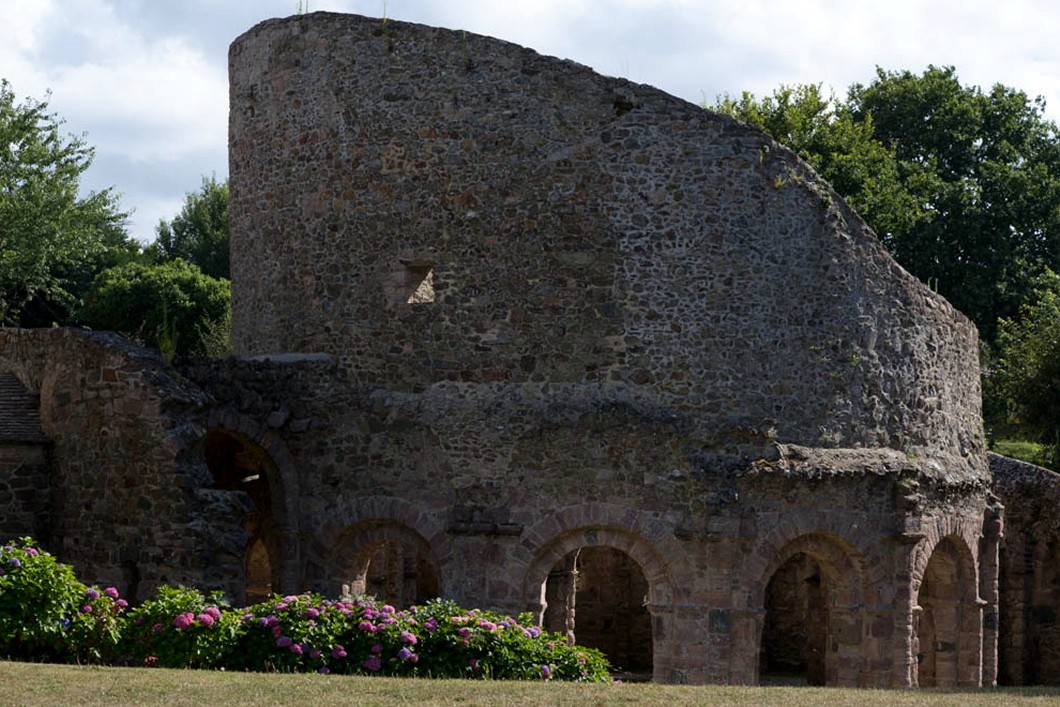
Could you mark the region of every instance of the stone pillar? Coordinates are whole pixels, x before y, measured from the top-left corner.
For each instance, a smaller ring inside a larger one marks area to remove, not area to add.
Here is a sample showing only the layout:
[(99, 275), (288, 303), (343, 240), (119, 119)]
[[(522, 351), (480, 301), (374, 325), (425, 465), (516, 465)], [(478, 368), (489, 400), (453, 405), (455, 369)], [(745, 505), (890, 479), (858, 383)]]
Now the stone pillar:
[(999, 638), (999, 548), (1003, 532), (1003, 506), (996, 500), (988, 506), (985, 514), (980, 551), (980, 597), (985, 602), (982, 620), (982, 686), (992, 686), (997, 685)]

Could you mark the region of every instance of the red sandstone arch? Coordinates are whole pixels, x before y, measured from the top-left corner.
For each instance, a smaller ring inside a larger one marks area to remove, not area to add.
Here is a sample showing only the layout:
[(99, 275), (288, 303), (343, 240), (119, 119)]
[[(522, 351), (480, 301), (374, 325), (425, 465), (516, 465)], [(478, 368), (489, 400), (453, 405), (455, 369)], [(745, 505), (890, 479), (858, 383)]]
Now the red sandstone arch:
[[(259, 539), (266, 549), (271, 578), (270, 589), (275, 592), (292, 592), (300, 590), (301, 560), (298, 538), (298, 500), (299, 488), (297, 468), (288, 449), (276, 432), (243, 415), (223, 410), (215, 410), (208, 419), (204, 445), (208, 453), (211, 438), (226, 436), (255, 451), (264, 462), (261, 468), (266, 477), (263, 487), (266, 491), (268, 511), (258, 522), (246, 550), (245, 564), (251, 560), (251, 552)], [(216, 481), (218, 471), (210, 469)], [(262, 509), (261, 501), (256, 501), (257, 508)]]
[(411, 527), (386, 518), (360, 521), (348, 528), (337, 541), (326, 567), (329, 595), (370, 594), (379, 599), (398, 606), (416, 604), (441, 595), (441, 583), (438, 559), (428, 541)]
[[(753, 600), (763, 616), (759, 629), (759, 644), (763, 654), (767, 654), (773, 634), (771, 620), (780, 616), (780, 608), (770, 605), (769, 600), (776, 584), (793, 572), (810, 573), (819, 585), (808, 592), (809, 615), (801, 617), (811, 632), (804, 650), (806, 680), (818, 684), (853, 686), (858, 684), (858, 677), (865, 659), (863, 635), (865, 619), (867, 564), (864, 556), (851, 544), (836, 534), (817, 532), (797, 536), (760, 565), (762, 573), (751, 582)], [(811, 625), (820, 620), (824, 625)]]
[(928, 554), (919, 553), (913, 581), (917, 604), (913, 608), (913, 653), (917, 660), (916, 680), (918, 685), (928, 687), (979, 686), (981, 682), (982, 632), (982, 608), (978, 593), (976, 558), (966, 540), (958, 534), (949, 534), (936, 541)]
[(596, 525), (570, 529), (551, 539), (540, 548), (526, 571), (523, 588), (527, 608), (538, 617), (539, 622), (543, 621), (547, 605), (546, 594), (549, 574), (570, 555), (583, 548), (612, 548), (628, 556), (642, 573), (647, 585), (647, 609), (650, 615), (652, 671), (654, 680), (665, 680), (669, 674), (674, 639), (672, 635), (674, 596), (674, 586), (666, 560), (657, 548), (644, 538), (624, 528)]

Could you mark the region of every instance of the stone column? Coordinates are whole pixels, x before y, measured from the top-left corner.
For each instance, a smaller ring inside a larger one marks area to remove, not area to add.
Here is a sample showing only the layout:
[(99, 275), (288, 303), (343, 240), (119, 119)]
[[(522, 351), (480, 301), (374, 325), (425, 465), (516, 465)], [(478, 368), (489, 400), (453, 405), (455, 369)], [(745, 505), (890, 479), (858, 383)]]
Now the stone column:
[(992, 686), (997, 685), (999, 636), (999, 547), (1003, 532), (1003, 507), (996, 499), (986, 508), (980, 552), (980, 597), (985, 602), (982, 620), (982, 686)]

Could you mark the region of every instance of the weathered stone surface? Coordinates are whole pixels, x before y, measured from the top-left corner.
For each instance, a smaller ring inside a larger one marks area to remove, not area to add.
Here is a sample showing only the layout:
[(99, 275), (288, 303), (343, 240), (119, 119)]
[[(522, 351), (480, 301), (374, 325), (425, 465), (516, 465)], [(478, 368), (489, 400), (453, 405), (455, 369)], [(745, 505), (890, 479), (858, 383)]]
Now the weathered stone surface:
[[(983, 444), (975, 328), (961, 315), (893, 263), (861, 220), (805, 165), (762, 133), (664, 94), (486, 37), (352, 16), (318, 13), (262, 23), (235, 41), (231, 50), (231, 194), (235, 359), (183, 361), (175, 368), (114, 336), (68, 331), (0, 331), (0, 373), (12, 373), (39, 402), (50, 478), (51, 547), (93, 579), (112, 581), (142, 596), (160, 581), (224, 588), (237, 600), (274, 591), (374, 591), (401, 601), (438, 593), (468, 604), (524, 611), (613, 651), (621, 664), (669, 682), (758, 682), (762, 650), (805, 680), (851, 686), (974, 685), (993, 682), (997, 661), (998, 551), (1001, 529)], [(25, 523), (45, 512), (30, 493), (3, 494), (18, 476), (0, 464), (0, 499)]]

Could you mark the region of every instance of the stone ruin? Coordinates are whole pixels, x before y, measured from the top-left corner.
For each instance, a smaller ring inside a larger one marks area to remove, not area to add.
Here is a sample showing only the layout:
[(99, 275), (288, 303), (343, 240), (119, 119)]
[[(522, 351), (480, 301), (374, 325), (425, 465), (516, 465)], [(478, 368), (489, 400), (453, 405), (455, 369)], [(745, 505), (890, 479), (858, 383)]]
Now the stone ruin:
[(116, 335), (68, 330), (0, 330), (0, 535), (32, 534), (88, 578), (142, 599), (163, 583), (222, 589), (240, 603), (278, 592), (370, 593), (397, 604), (444, 596), (465, 604), (535, 614), (545, 626), (602, 649), (620, 669), (668, 683), (750, 683), (790, 680), (851, 687), (968, 686), (1060, 681), (1060, 476), (985, 452), (975, 329), (966, 318), (892, 261), (862, 220), (807, 166), (766, 134), (663, 93), (491, 38), (386, 20), (316, 13), (258, 24), (231, 45), (230, 172), (234, 359), (167, 363)]

